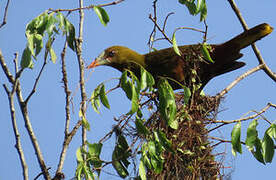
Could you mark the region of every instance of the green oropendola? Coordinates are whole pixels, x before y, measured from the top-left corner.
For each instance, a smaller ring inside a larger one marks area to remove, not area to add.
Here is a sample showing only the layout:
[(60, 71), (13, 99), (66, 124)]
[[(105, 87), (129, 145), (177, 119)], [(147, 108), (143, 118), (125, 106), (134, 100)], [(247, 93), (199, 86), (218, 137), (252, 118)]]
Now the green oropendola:
[(102, 65), (107, 65), (122, 71), (128, 69), (134, 72), (139, 78), (140, 74), (140, 66), (142, 66), (153, 75), (153, 76), (157, 82), (160, 77), (164, 77), (168, 78), (169, 82), (173, 89), (178, 89), (182, 88), (181, 84), (190, 87), (194, 83), (201, 85), (201, 89), (214, 77), (237, 69), (243, 67), (246, 63), (237, 61), (238, 59), (242, 57), (240, 50), (261, 39), (271, 33), (273, 29), (270, 25), (263, 23), (245, 31), (227, 42), (220, 44), (214, 44), (208, 45), (208, 51), (213, 62), (208, 61), (202, 50), (202, 44), (186, 45), (178, 47), (181, 52), (181, 56), (176, 54), (173, 48), (168, 48), (148, 53), (143, 55), (123, 46), (113, 46), (106, 49), (86, 68), (91, 68)]

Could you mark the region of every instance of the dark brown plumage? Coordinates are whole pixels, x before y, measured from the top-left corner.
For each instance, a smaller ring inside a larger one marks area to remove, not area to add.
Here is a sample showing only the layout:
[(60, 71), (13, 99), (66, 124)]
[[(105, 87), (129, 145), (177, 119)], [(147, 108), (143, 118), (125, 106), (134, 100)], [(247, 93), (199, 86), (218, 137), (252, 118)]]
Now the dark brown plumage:
[(156, 81), (161, 77), (167, 77), (173, 89), (178, 89), (182, 88), (181, 84), (191, 87), (192, 83), (200, 84), (202, 89), (213, 77), (238, 69), (246, 64), (246, 63), (235, 61), (243, 56), (239, 51), (274, 31), (272, 27), (265, 23), (254, 27), (249, 30), (244, 32), (230, 40), (222, 44), (215, 45), (210, 45), (209, 53), (214, 63), (209, 62), (204, 56), (201, 50), (201, 44), (192, 45), (178, 46), (183, 55), (178, 56), (172, 48), (163, 49), (142, 55), (126, 47), (120, 46), (113, 46), (107, 49), (86, 68), (92, 68), (101, 65), (105, 65), (113, 67), (121, 71), (125, 69), (129, 69), (139, 76), (140, 68), (139, 66), (142, 66), (153, 75)]

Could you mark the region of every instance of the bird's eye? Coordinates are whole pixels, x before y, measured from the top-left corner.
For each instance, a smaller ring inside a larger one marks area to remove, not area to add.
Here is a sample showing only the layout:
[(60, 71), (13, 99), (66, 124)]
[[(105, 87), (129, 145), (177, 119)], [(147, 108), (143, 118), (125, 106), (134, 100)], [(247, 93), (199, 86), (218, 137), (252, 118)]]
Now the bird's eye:
[(113, 50), (108, 53), (108, 57), (114, 57), (115, 53), (115, 51)]

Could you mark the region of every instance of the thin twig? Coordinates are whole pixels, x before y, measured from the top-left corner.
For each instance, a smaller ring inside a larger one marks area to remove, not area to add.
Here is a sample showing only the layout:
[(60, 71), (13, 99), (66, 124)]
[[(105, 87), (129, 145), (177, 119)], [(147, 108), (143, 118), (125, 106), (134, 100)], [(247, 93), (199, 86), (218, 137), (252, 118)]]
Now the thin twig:
[(125, 0), (119, 0), (115, 1), (109, 3), (96, 5), (91, 5), (83, 7), (81, 7), (70, 9), (59, 9), (53, 10), (55, 9), (49, 9), (49, 11), (56, 12), (68, 11), (70, 12), (84, 10), (88, 10), (94, 8), (95, 6), (99, 7), (103, 7), (115, 5), (120, 3), (124, 1)]
[(7, 22), (7, 20), (8, 8), (10, 1), (11, 0), (7, 0), (7, 2), (4, 13), (2, 24), (1, 23), (0, 28), (2, 28)]
[[(28, 167), (25, 159), (24, 152), (22, 148), (20, 136), (17, 125), (15, 112), (14, 101), (14, 93), (15, 91), (10, 92), (6, 86), (5, 84), (3, 85), (8, 97), (9, 101), (9, 107), (11, 115), (12, 123), (13, 130), (16, 142), (15, 147), (18, 153), (23, 172), (23, 176), (24, 180), (28, 180), (29, 178), (28, 171)], [(12, 89), (16, 89), (16, 87), (12, 87), (14, 88)], [(16, 84), (15, 86), (18, 84), (16, 82)]]
[(37, 77), (36, 78), (35, 82), (31, 91), (27, 98), (26, 97), (25, 103), (27, 104), (30, 99), (34, 93), (35, 93), (36, 89), (37, 86), (43, 71), (47, 63), (47, 59), (45, 57), (44, 62), (41, 68)]
[[(0, 51), (0, 59), (1, 65), (5, 74), (6, 74), (7, 79), (10, 81), (13, 87), (12, 86), (12, 91), (9, 91), (6, 85), (4, 83), (3, 86), (7, 94), (9, 102), (11, 117), (13, 130), (14, 132), (16, 142), (15, 147), (18, 153), (20, 160), (21, 165), (22, 167), (24, 180), (28, 180), (29, 179), (28, 172), (28, 167), (25, 158), (23, 150), (21, 145), (21, 141), (20, 136), (17, 125), (15, 112), (14, 101), (14, 94), (17, 88), (18, 82), (19, 81), (18, 79), (20, 75), (15, 77), (15, 81), (14, 79), (6, 65), (4, 58), (2, 55), (1, 50)], [(15, 55), (14, 62), (16, 68), (17, 64), (18, 53), (15, 53)], [(17, 68), (14, 69), (16, 70), (15, 72), (17, 73)]]
[[(265, 66), (262, 68), (269, 77), (276, 82), (276, 74), (273, 72), (272, 71), (266, 64), (264, 60), (261, 55), (261, 54), (259, 50), (255, 44), (254, 42), (251, 46), (259, 62), (259, 64), (261, 64)], [(248, 30), (248, 26), (245, 21), (241, 14), (241, 13), (238, 8), (234, 1), (235, 0), (228, 0), (228, 1), (232, 8), (239, 20), (244, 30)]]
[[(84, 62), (82, 58), (82, 52), (83, 34), (83, 27), (84, 19), (83, 4), (83, 0), (79, 0), (79, 8), (80, 6), (79, 15), (79, 34), (78, 38), (76, 42), (76, 51), (79, 67), (79, 79), (81, 95), (81, 105), (80, 110), (82, 113), (84, 117), (82, 118), (86, 118), (86, 104), (87, 96), (85, 90), (84, 67)], [(82, 145), (84, 148), (85, 150), (87, 135), (86, 127), (82, 126)], [(84, 158), (85, 160), (85, 157)]]
[[(243, 121), (248, 121), (246, 120), (254, 119), (266, 112), (270, 107), (272, 107), (276, 108), (276, 105), (271, 103), (269, 103), (262, 109), (259, 112), (253, 111), (250, 112), (254, 112), (256, 113), (252, 115), (247, 117), (234, 120), (228, 121), (223, 120), (219, 120), (211, 121), (214, 123), (223, 123), (223, 125), (219, 125), (220, 127), (227, 124), (235, 123)], [(208, 131), (209, 132), (215, 129), (217, 129), (217, 127), (214, 128)], [(267, 123), (271, 124), (270, 122)]]
[(56, 172), (56, 175), (61, 173), (65, 159), (65, 158), (69, 143), (67, 145), (66, 141), (68, 138), (69, 131), (70, 117), (70, 95), (71, 93), (68, 86), (67, 69), (66, 71), (65, 57), (67, 45), (67, 42), (65, 42), (63, 50), (61, 54), (62, 70), (62, 80), (64, 89), (65, 97), (65, 125), (64, 136), (64, 140), (61, 153), (60, 152), (60, 157), (58, 165)]
[(3, 56), (2, 53), (1, 48), (0, 51), (0, 63), (3, 70), (8, 80), (12, 85), (14, 82), (15, 81), (13, 76), (9, 70), (7, 65), (6, 64)]
[[(148, 43), (147, 43), (150, 49), (149, 49), (150, 51), (153, 47), (153, 43), (156, 35), (156, 25), (154, 25), (153, 29), (149, 37)], [(154, 18), (156, 22), (157, 18), (157, 7), (156, 9), (157, 0), (154, 0), (153, 3), (153, 7), (154, 15), (153, 20)]]
[(153, 22), (156, 27), (162, 34), (166, 40), (172, 44), (173, 44), (171, 40), (167, 35), (157, 23), (157, 20), (153, 18), (151, 14), (149, 15), (149, 19)]
[[(38, 143), (36, 137), (32, 128), (28, 113), (27, 102), (28, 101), (24, 101), (22, 94), (21, 88), (18, 79), (20, 76), (21, 72), (23, 72), (23, 70), (19, 71), (20, 72), (15, 72), (16, 74), (16, 79), (13, 77), (8, 68), (6, 64), (2, 55), (1, 50), (0, 52), (0, 62), (3, 70), (6, 75), (7, 78), (13, 86), (13, 91), (16, 91), (17, 98), (19, 103), (20, 107), (24, 120), (26, 129), (27, 129), (28, 135), (29, 135), (33, 146), (36, 153), (36, 156), (38, 160), (40, 167), (43, 173), (45, 179), (50, 180), (51, 178), (48, 171), (47, 170), (42, 154)], [(17, 63), (17, 57), (16, 55), (14, 62)], [(17, 68), (18, 67), (14, 68), (17, 69)]]
[[(41, 172), (33, 179), (36, 180), (42, 175), (43, 175), (43, 172)], [(49, 170), (52, 168), (50, 167), (48, 168), (46, 169)]]
[(66, 41), (63, 50), (61, 54), (62, 68), (62, 74), (63, 76), (62, 81), (64, 86), (65, 100), (65, 112), (66, 116), (65, 131), (65, 136), (67, 136), (69, 132), (70, 116), (70, 99), (71, 91), (69, 90), (67, 74), (65, 59), (66, 50), (67, 46), (67, 42)]
[(34, 133), (28, 113), (28, 107), (26, 101), (23, 99), (21, 87), (19, 82), (18, 81), (18, 86), (16, 89), (16, 93), (18, 101), (23, 117), (27, 131), (32, 143), (34, 149), (36, 154), (37, 159), (44, 177), (44, 179), (49, 180), (51, 179), (50, 175), (48, 171), (41, 151), (35, 134)]
[(241, 75), (237, 78), (230, 84), (218, 94), (218, 97), (222, 97), (227, 93), (237, 84), (243, 79), (248, 76), (254, 73), (255, 72), (259, 71), (260, 69), (264, 68), (264, 64), (261, 64), (253, 68)]
[(162, 30), (165, 32), (165, 30), (168, 18), (169, 18), (169, 16), (174, 14), (174, 12), (170, 12), (166, 17), (164, 21)]

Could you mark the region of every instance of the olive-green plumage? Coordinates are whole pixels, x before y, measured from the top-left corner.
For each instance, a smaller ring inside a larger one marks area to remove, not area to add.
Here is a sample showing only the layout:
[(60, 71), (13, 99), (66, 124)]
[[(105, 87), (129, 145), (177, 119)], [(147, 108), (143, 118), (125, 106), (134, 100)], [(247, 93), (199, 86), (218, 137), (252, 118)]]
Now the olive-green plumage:
[[(191, 84), (195, 82), (202, 85), (202, 88), (214, 77), (221, 74), (235, 70), (245, 65), (246, 63), (235, 61), (243, 56), (239, 51), (274, 31), (272, 27), (265, 23), (254, 27), (249, 30), (244, 32), (230, 40), (222, 44), (214, 45), (210, 45), (209, 53), (214, 63), (207, 61), (201, 51), (201, 44), (179, 46), (182, 55), (178, 56), (172, 48), (163, 49), (142, 55), (126, 47), (120, 46), (113, 46), (108, 48), (94, 61), (87, 68), (92, 68), (101, 65), (105, 65), (113, 67), (121, 71), (125, 69), (129, 69), (139, 76), (140, 69), (140, 65), (150, 72), (156, 80), (161, 77), (167, 77), (173, 89), (181, 89), (180, 83), (190, 87)], [(180, 82), (178, 84), (174, 81)]]

